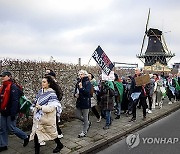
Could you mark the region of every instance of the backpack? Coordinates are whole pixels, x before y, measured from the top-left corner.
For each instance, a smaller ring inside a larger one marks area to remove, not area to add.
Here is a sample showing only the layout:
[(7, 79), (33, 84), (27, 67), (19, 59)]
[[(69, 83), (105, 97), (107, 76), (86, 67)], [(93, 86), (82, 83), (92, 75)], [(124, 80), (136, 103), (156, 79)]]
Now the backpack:
[(90, 95), (92, 97), (93, 97), (94, 89), (93, 85), (91, 83)]
[(31, 101), (28, 99), (27, 98), (25, 95), (22, 95), (19, 100), (20, 106), (20, 111), (18, 112), (25, 114), (27, 118), (28, 118), (30, 111)]
[(18, 87), (20, 95), (19, 102), (19, 113), (21, 113), (25, 115), (26, 115), (27, 119), (28, 117), (30, 112), (30, 108), (31, 104), (32, 104), (30, 100), (28, 99), (27, 98), (24, 94), (22, 86), (16, 83), (14, 84)]

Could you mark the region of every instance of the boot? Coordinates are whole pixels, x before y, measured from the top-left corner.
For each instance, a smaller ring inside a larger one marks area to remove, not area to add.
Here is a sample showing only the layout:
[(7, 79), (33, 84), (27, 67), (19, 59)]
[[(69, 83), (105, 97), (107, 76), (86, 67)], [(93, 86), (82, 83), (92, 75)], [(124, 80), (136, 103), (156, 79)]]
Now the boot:
[(38, 139), (37, 134), (35, 134), (34, 139), (35, 153), (35, 154), (39, 154), (40, 152), (40, 145)]
[(57, 145), (56, 147), (53, 151), (53, 153), (57, 153), (61, 151), (60, 150), (63, 148), (63, 144), (60, 142), (59, 138), (57, 138), (54, 140)]
[(40, 154), (40, 144), (36, 145), (35, 146), (35, 154)]

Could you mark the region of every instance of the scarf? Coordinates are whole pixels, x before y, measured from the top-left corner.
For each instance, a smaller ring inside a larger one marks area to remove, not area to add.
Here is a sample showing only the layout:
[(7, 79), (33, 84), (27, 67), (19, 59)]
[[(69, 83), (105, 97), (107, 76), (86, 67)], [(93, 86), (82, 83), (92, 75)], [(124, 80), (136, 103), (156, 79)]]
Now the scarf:
[(180, 91), (178, 90), (180, 90), (180, 86), (178, 82), (178, 79), (176, 78), (174, 78), (176, 85), (176, 90)]
[[(62, 111), (62, 108), (60, 103), (54, 90), (50, 88), (45, 92), (44, 92), (42, 88), (38, 93), (36, 97), (36, 99), (35, 103), (36, 103), (42, 106), (44, 105), (55, 106), (56, 108), (57, 115), (59, 118)], [(37, 110), (35, 114), (35, 119), (39, 121), (44, 114), (42, 110)]]
[(13, 85), (12, 81), (8, 80), (9, 81), (4, 81), (2, 86), (0, 88), (0, 98), (1, 96), (0, 100), (1, 100), (0, 106), (0, 110), (5, 110), (9, 101), (10, 95), (10, 91), (12, 83)]
[(115, 84), (117, 88), (120, 95), (120, 104), (122, 101), (124, 88), (122, 83), (117, 81), (114, 81)]
[(105, 84), (110, 88), (114, 90), (115, 90), (114, 87), (114, 85), (112, 81), (105, 81)]

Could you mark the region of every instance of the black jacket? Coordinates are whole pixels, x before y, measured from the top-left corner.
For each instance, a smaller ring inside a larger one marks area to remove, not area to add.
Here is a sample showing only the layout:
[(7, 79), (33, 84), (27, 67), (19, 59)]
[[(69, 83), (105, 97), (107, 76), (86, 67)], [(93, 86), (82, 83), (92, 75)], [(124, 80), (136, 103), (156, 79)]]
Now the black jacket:
[(79, 88), (79, 83), (80, 81), (77, 82), (75, 89), (75, 93), (77, 93), (78, 90), (79, 92), (79, 97), (77, 99), (76, 103), (76, 107), (82, 109), (87, 109), (91, 108), (91, 97), (90, 93), (91, 89), (91, 84), (88, 77), (84, 77), (82, 80), (82, 84), (83, 88)]
[(142, 86), (136, 86), (136, 84), (135, 79), (136, 75), (131, 79), (131, 83), (130, 94), (137, 92), (141, 92), (140, 97), (146, 97), (146, 96), (143, 90)]

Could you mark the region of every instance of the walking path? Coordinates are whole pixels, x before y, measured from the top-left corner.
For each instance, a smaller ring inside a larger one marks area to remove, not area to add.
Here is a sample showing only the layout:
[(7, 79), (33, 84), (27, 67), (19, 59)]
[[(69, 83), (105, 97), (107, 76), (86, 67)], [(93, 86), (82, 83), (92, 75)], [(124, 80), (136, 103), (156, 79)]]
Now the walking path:
[[(114, 119), (115, 115), (113, 113), (112, 115), (114, 120), (113, 121), (111, 127), (107, 130), (103, 130), (103, 126), (105, 125), (105, 121), (104, 119), (99, 123), (95, 122), (98, 120), (94, 116), (90, 116), (90, 121), (91, 119), (92, 124), (87, 135), (87, 137), (81, 138), (77, 137), (80, 132), (81, 128), (81, 122), (78, 120), (74, 120), (70, 122), (66, 122), (62, 128), (62, 131), (64, 136), (61, 140), (64, 145), (64, 147), (61, 151), (62, 154), (66, 154), (70, 153), (74, 154), (83, 153), (93, 153), (94, 150), (106, 145), (113, 141), (117, 140), (121, 137), (126, 135), (137, 129), (142, 127), (153, 122), (154, 121), (179, 109), (180, 109), (180, 102), (177, 102), (170, 105), (168, 105), (167, 100), (164, 100), (163, 107), (162, 109), (155, 109), (152, 114), (147, 114), (147, 118), (146, 121), (141, 120), (143, 116), (142, 109), (137, 109), (137, 118), (136, 122), (128, 122), (131, 117), (127, 117), (123, 114), (122, 114), (120, 119)], [(9, 144), (8, 149), (7, 151), (3, 151), (3, 154), (33, 154), (34, 152), (34, 148), (33, 141), (30, 142), (27, 147), (22, 147), (23, 141), (18, 138), (14, 135), (10, 135), (9, 138)], [(52, 153), (52, 152), (56, 145), (55, 145), (54, 141), (48, 141), (47, 143), (46, 141), (46, 146), (42, 146), (41, 149), (41, 154), (48, 154)]]

